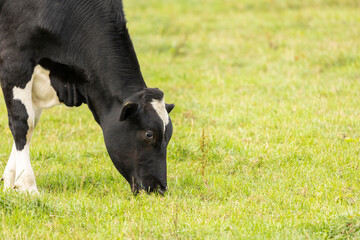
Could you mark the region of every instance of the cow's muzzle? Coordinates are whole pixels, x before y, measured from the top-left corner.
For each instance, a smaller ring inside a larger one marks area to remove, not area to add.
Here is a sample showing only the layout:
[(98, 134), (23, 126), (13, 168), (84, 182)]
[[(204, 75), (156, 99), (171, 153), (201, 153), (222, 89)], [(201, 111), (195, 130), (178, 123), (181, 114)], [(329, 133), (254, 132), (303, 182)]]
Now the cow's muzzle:
[(148, 193), (149, 194), (153, 192), (156, 193), (158, 193), (163, 196), (167, 190), (167, 186), (162, 184), (161, 183), (158, 179), (151, 177), (151, 178), (150, 182), (148, 177), (146, 180), (148, 181), (132, 181), (134, 182), (130, 184), (131, 186), (132, 191), (134, 195), (138, 195), (141, 191), (144, 191)]

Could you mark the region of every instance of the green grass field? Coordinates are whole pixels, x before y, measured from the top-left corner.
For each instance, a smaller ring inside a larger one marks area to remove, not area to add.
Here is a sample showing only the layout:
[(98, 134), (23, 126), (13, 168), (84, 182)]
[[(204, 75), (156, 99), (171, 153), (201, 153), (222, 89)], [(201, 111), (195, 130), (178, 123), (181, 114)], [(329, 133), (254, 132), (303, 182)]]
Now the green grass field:
[[(113, 165), (106, 152), (101, 131), (86, 106), (75, 108), (58, 107), (45, 111), (32, 141), (31, 155), (40, 195), (36, 197), (0, 191), (0, 239), (349, 239), (360, 238), (360, 4), (359, 0), (258, 0), (181, 0), (124, 0), (128, 25), (148, 87), (158, 87), (165, 91), (167, 102), (177, 104), (171, 115), (174, 126), (174, 134), (168, 149), (168, 191), (165, 197), (143, 194), (134, 198), (128, 185)], [(0, 99), (0, 174), (4, 170), (12, 145), (4, 99)]]

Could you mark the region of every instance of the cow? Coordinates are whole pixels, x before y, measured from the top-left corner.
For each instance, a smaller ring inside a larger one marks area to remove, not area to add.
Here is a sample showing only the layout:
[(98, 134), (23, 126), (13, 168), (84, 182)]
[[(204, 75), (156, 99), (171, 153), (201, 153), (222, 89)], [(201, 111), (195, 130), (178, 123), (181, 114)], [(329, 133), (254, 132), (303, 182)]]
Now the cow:
[(86, 104), (92, 113), (95, 120), (101, 127), (106, 148), (113, 164), (130, 185), (134, 195), (140, 191), (164, 193), (167, 189), (167, 168), (166, 164), (167, 148), (173, 129), (169, 114), (175, 105), (165, 103), (163, 92), (156, 88), (148, 88), (143, 78), (138, 61), (128, 30), (121, 0), (0, 0), (0, 81), (8, 113), (9, 125), (14, 141), (11, 153), (3, 174), (4, 190), (13, 189), (27, 193), (39, 193), (29, 155), (29, 146), (32, 135), (43, 110), (61, 104), (71, 107), (75, 107)]

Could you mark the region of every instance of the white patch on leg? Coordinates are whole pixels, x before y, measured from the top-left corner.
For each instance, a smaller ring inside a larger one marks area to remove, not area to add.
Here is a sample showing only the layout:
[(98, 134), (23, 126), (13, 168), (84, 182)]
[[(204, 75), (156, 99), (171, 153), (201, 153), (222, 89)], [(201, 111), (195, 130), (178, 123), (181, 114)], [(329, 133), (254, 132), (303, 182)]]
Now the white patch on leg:
[(161, 100), (153, 99), (153, 102), (152, 100), (151, 104), (163, 122), (164, 129), (164, 133), (167, 125), (168, 125), (169, 121), (169, 116), (167, 111), (165, 107), (165, 101), (163, 97)]
[(35, 177), (33, 170), (31, 166), (29, 151), (29, 144), (26, 144), (26, 145), (22, 151), (16, 151), (16, 170), (15, 183), (13, 187), (14, 188), (22, 192), (37, 193), (39, 193), (38, 192), (36, 184)]
[(15, 180), (16, 170), (16, 149), (15, 144), (14, 142), (12, 149), (8, 162), (5, 168), (4, 173), (2, 177), (2, 179), (4, 182), (4, 191), (5, 191), (12, 188), (14, 184)]

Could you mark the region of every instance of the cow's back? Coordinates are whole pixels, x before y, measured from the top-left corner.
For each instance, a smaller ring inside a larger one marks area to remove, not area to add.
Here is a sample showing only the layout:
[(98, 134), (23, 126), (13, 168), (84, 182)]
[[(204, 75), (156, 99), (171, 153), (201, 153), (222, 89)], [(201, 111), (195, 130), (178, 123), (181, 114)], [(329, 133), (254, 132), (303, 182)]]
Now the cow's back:
[(122, 10), (121, 1), (117, 0), (69, 0), (65, 1), (43, 0), (1, 0), (2, 9), (0, 13), (0, 48), (6, 48), (11, 43), (16, 42), (17, 46), (23, 50), (30, 49), (35, 53), (35, 60), (38, 61), (42, 58), (50, 58), (55, 61), (64, 62), (76, 62), (85, 65), (90, 64), (83, 59), (95, 59), (104, 52), (111, 56), (111, 44), (114, 40), (115, 34), (121, 32), (125, 27), (125, 21), (124, 14)]

